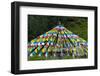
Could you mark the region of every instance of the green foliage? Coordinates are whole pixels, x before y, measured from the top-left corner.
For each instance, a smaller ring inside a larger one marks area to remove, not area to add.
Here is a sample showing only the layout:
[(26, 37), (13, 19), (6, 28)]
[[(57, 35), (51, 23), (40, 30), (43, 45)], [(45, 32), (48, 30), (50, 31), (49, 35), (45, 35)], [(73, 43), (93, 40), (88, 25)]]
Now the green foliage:
[(67, 17), (63, 16), (50, 16), (36, 15), (28, 15), (28, 41), (32, 40), (33, 39), (42, 34), (43, 34), (56, 26), (57, 26), (58, 21), (61, 21), (62, 25), (68, 29), (69, 30), (78, 35), (84, 39), (87, 40), (88, 32), (87, 33), (88, 29), (87, 23), (88, 25), (87, 21), (88, 21), (86, 17), (73, 17), (65, 16)]
[[(58, 60), (60, 58), (56, 57), (47, 57), (47, 58), (44, 56), (40, 56), (40, 58), (37, 54), (36, 56), (28, 57), (29, 62), (30, 61), (37, 60)], [(69, 56), (65, 56), (62, 58), (60, 59), (77, 59), (88, 58), (86, 57), (75, 57)]]

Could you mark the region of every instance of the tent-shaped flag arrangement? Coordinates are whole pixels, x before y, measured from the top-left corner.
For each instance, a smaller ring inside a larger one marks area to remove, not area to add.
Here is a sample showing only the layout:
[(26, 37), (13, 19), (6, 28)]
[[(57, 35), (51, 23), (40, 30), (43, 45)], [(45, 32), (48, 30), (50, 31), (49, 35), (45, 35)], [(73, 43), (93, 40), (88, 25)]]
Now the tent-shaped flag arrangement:
[(51, 59), (49, 58), (54, 59), (65, 59), (63, 58), (67, 59), (68, 57), (75, 58), (86, 58), (88, 55), (88, 45), (86, 41), (75, 34), (74, 34), (66, 28), (61, 25), (59, 25), (55, 27), (49, 31), (43, 34), (32, 40), (31, 41), (28, 45), (28, 57), (35, 57), (33, 56), (42, 57), (48, 58)]

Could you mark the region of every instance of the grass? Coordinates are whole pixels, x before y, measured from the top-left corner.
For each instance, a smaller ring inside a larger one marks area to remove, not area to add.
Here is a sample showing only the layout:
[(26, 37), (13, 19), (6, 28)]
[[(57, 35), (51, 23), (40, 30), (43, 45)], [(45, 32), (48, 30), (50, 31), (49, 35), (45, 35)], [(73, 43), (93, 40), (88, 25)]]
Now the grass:
[(88, 58), (86, 57), (74, 57), (74, 58), (71, 56), (64, 56), (63, 58), (55, 57), (50, 57), (50, 56), (46, 58), (45, 56), (40, 56), (40, 57), (36, 55), (37, 56), (28, 57), (29, 62), (30, 61), (37, 60), (56, 60), (69, 59), (77, 59), (84, 58)]

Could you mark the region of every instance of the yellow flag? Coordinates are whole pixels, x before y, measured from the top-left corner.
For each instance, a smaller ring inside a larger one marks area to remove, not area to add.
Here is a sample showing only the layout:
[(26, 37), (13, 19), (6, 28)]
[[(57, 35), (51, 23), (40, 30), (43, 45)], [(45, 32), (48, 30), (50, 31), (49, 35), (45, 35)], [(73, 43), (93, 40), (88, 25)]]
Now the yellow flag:
[(36, 54), (37, 53), (37, 49), (35, 49)]
[(33, 42), (34, 42), (34, 40), (30, 41)]
[(44, 54), (45, 51), (43, 47), (42, 51)]

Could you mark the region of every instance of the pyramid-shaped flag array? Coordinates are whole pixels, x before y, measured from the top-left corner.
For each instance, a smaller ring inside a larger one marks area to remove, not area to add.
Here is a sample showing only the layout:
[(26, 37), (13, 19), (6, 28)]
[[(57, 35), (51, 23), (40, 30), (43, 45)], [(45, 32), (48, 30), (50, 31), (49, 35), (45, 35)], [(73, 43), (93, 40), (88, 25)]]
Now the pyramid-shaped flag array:
[(43, 34), (32, 40), (31, 41), (28, 45), (28, 55), (29, 57), (36, 56), (42, 57), (40, 56), (48, 57), (52, 56), (53, 57), (62, 57), (66, 56), (79, 57), (87, 57), (88, 53), (88, 48), (87, 50), (88, 45), (86, 41), (75, 34), (74, 34), (66, 28), (61, 25), (59, 25), (55, 27), (49, 31)]

